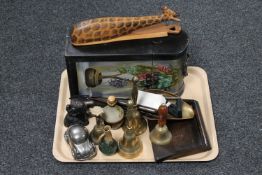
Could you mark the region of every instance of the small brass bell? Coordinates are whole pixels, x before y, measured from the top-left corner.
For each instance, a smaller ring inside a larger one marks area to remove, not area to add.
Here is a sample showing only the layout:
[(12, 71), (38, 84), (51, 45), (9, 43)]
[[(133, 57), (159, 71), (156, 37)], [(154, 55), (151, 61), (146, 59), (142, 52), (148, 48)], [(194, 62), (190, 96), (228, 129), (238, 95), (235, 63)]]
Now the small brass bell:
[(172, 135), (170, 131), (168, 129), (166, 125), (166, 118), (168, 113), (168, 109), (166, 105), (165, 104), (161, 104), (158, 110), (159, 117), (158, 122), (158, 123), (155, 127), (151, 132), (150, 135), (150, 139), (153, 144), (160, 145), (166, 145), (170, 143), (172, 139)]
[(147, 128), (147, 124), (146, 120), (142, 117), (141, 116), (139, 111), (138, 110), (136, 105), (134, 105), (133, 100), (128, 100), (127, 104), (128, 108), (127, 106), (126, 118), (125, 123), (123, 127), (123, 130), (126, 130), (129, 120), (131, 124), (132, 129), (133, 128), (136, 135), (140, 135), (144, 133), (145, 132)]
[(124, 133), (123, 137), (118, 143), (119, 155), (128, 159), (131, 159), (137, 157), (141, 152), (143, 148), (142, 142), (141, 141), (139, 137), (135, 134), (134, 130), (131, 125), (131, 122), (128, 122), (128, 125)]

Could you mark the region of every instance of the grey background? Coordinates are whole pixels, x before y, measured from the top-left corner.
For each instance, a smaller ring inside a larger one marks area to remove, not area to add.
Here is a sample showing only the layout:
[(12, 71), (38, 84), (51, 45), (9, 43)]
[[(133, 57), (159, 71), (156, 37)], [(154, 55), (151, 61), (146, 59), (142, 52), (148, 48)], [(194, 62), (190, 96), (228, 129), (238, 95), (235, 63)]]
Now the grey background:
[[(82, 0), (74, 1), (63, 0), (59, 1), (38, 1), (34, 0), (28, 1), (0, 0), (0, 51), (1, 65), (0, 90), (1, 94), (0, 105), (1, 120), (0, 125), (0, 174), (121, 174), (231, 174), (262, 174), (261, 147), (262, 122), (261, 118), (262, 110), (262, 82), (262, 58), (261, 35), (262, 27), (261, 23), (262, 5), (261, 0), (201, 1), (153, 1), (149, 0), (139, 1), (126, 0), (122, 1), (105, 0), (101, 1), (87, 1)], [(60, 74), (65, 68), (65, 63), (63, 55), (66, 30), (72, 23), (83, 19), (101, 16), (128, 16), (157, 14), (164, 3), (181, 14), (182, 26), (188, 33), (190, 37), (189, 53), (192, 55), (188, 65), (200, 66), (205, 69), (208, 74), (220, 152), (218, 158), (214, 161), (202, 163), (168, 163), (158, 164), (154, 163), (114, 164), (66, 164), (56, 161), (52, 155), (52, 145), (59, 88)]]

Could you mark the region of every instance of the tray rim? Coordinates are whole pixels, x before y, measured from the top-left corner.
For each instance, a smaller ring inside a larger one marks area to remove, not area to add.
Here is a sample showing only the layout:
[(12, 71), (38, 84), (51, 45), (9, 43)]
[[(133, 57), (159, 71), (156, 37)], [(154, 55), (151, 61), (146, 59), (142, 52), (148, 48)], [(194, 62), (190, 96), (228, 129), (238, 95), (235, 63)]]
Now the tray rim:
[[(208, 81), (207, 75), (204, 69), (201, 68), (196, 66), (188, 66), (188, 69), (195, 71), (198, 71), (202, 75), (205, 80), (203, 82), (205, 83), (204, 87), (206, 88), (206, 94), (208, 98), (206, 98), (206, 103), (210, 104), (210, 108), (206, 111), (210, 114), (209, 117), (212, 130), (212, 136), (214, 137), (209, 137), (209, 138), (211, 145), (211, 150), (205, 152), (209, 152), (208, 156), (205, 156), (199, 159), (188, 159), (186, 158), (190, 156), (187, 156), (175, 159), (162, 161), (171, 163), (177, 162), (202, 162), (209, 161), (213, 160), (218, 156), (219, 152), (217, 137), (213, 112), (209, 86)], [(133, 161), (132, 159), (123, 161), (120, 159), (112, 161), (111, 160), (107, 161), (106, 160), (102, 161), (96, 160), (83, 161), (69, 160), (62, 157), (59, 152), (56, 148), (57, 144), (57, 140), (55, 138), (59, 137), (58, 136), (58, 132), (56, 132), (56, 128), (57, 128), (59, 124), (58, 123), (59, 120), (57, 116), (59, 115), (59, 108), (60, 110), (63, 104), (63, 94), (67, 91), (63, 89), (68, 87), (63, 86), (64, 77), (65, 78), (67, 78), (67, 73), (66, 69), (62, 72), (61, 77), (59, 91), (58, 103), (57, 108), (56, 119), (52, 149), (52, 153), (55, 159), (60, 162), (67, 163), (116, 163), (118, 162), (127, 163), (147, 162), (151, 163), (156, 161), (152, 161), (143, 159)]]

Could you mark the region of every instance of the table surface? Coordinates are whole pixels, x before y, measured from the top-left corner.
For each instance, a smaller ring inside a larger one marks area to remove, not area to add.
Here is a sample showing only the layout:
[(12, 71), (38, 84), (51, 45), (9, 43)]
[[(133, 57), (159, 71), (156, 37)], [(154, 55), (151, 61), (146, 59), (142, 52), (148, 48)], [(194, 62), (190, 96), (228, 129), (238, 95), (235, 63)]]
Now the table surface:
[[(0, 87), (0, 109), (1, 120), (0, 125), (0, 174), (118, 174), (178, 174), (262, 174), (262, 153), (261, 149), (262, 141), (262, 69), (262, 25), (261, 21), (262, 7), (262, 2), (258, 0), (246, 1), (242, 0), (222, 1), (181, 1), (155, 0), (131, 1), (127, 0), (117, 1), (109, 0), (93, 1), (89, 0), (72, 2), (67, 0), (53, 1), (49, 0), (43, 1), (14, 1), (2, 0), (0, 7)], [(52, 145), (59, 88), (60, 74), (65, 69), (64, 50), (65, 36), (68, 28), (76, 21), (101, 16), (128, 16), (160, 14), (159, 8), (164, 4), (179, 12), (182, 23), (182, 28), (187, 31), (190, 37), (189, 52), (191, 56), (189, 65), (199, 66), (206, 70), (208, 75), (220, 151), (219, 156), (211, 162), (199, 163), (128, 163), (66, 164), (56, 161), (52, 154)]]

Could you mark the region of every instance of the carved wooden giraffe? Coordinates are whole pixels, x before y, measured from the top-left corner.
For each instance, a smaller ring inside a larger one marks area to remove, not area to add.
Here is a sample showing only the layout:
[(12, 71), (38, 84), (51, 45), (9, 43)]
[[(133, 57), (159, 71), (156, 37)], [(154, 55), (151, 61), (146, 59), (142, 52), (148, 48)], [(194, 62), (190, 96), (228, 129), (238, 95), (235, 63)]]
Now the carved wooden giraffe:
[(73, 26), (71, 34), (71, 38), (72, 44), (76, 46), (83, 45), (90, 45), (91, 42), (104, 41), (116, 38), (125, 35), (129, 34), (134, 31), (139, 29), (157, 24), (163, 22), (161, 21), (166, 21), (171, 20), (179, 22), (181, 20), (177, 18), (177, 13), (173, 11), (166, 6), (162, 8), (162, 15), (156, 16), (129, 17), (108, 17), (92, 19), (83, 21), (78, 23)]

